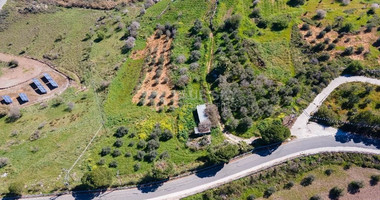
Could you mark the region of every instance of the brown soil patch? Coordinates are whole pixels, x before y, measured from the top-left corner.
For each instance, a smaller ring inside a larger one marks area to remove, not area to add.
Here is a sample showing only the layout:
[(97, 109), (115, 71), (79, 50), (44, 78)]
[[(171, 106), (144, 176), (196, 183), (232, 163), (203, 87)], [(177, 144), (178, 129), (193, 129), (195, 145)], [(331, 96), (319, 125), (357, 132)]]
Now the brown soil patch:
[[(320, 27), (310, 26), (310, 31), (312, 32), (312, 36), (306, 37), (307, 31), (300, 30), (302, 35), (304, 39), (310, 44), (314, 45), (321, 42), (324, 42), (327, 37), (331, 40), (325, 45), (331, 44), (336, 38), (339, 41), (335, 43), (337, 47), (353, 47), (356, 52), (356, 48), (362, 46), (365, 50), (359, 54), (355, 53), (349, 56), (351, 59), (358, 60), (364, 60), (364, 53), (369, 51), (371, 46), (378, 38), (376, 29), (375, 28), (370, 32), (364, 32), (365, 28), (360, 30), (359, 34), (345, 34), (343, 37), (339, 38), (339, 33), (333, 30), (325, 34), (325, 36), (321, 38), (318, 38), (319, 33), (323, 31), (325, 27)], [(340, 54), (344, 51), (335, 49), (334, 50), (328, 51), (332, 57), (340, 56)], [(378, 60), (380, 64), (380, 56)], [(299, 25), (300, 29), (302, 25)]]
[[(147, 56), (151, 56), (152, 60), (151, 62), (146, 64), (144, 68), (145, 77), (139, 89), (132, 99), (134, 103), (137, 103), (144, 99), (143, 105), (147, 105), (155, 107), (157, 109), (162, 106), (178, 106), (179, 94), (175, 92), (169, 78), (170, 54), (172, 39), (167, 40), (165, 35), (161, 36), (161, 38), (156, 38), (154, 33), (147, 41), (147, 47), (142, 51), (138, 51), (133, 53), (131, 57), (134, 59), (140, 59)], [(157, 94), (155, 98), (149, 98), (153, 92)], [(160, 57), (164, 58), (162, 64), (159, 63)], [(144, 98), (141, 97), (145, 94)]]
[[(48, 66), (48, 65), (33, 59), (5, 54), (0, 53), (0, 60), (5, 62), (9, 62), (11, 60), (16, 60), (19, 62), (19, 66), (13, 69), (3, 69), (3, 73), (0, 77), (0, 96), (7, 95), (12, 98), (13, 102), (10, 106), (26, 106), (34, 104), (50, 98), (60, 94), (69, 87), (69, 81), (67, 77)], [(48, 73), (56, 81), (59, 86), (58, 88), (49, 88), (44, 82), (41, 78), (43, 77), (43, 73)], [(33, 88), (32, 79), (37, 78), (48, 92), (45, 94), (39, 94), (38, 91)], [(29, 97), (29, 102), (22, 104), (18, 101), (19, 93), (24, 93)]]

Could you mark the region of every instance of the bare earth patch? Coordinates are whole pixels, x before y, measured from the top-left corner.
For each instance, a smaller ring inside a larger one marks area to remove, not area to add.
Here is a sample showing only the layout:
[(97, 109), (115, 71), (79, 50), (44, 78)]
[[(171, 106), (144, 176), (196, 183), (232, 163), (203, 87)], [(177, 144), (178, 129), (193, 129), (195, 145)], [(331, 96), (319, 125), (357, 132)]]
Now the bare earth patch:
[[(0, 61), (7, 62), (14, 60), (18, 61), (19, 65), (15, 68), (2, 68), (2, 74), (0, 77), (0, 96), (6, 95), (10, 96), (13, 101), (12, 106), (17, 106), (21, 105), (18, 101), (19, 93), (24, 93), (29, 97), (29, 102), (22, 104), (23, 107), (24, 106), (31, 105), (35, 103), (40, 102), (60, 94), (69, 87), (69, 81), (67, 77), (48, 66), (48, 65), (33, 59), (22, 57), (5, 54), (0, 53)], [(41, 78), (43, 77), (43, 73), (48, 73), (57, 83), (59, 87), (57, 88), (49, 88), (46, 84)], [(42, 84), (47, 91), (47, 94), (39, 94), (37, 90), (33, 88), (32, 79), (37, 78)]]
[[(157, 39), (154, 35), (147, 39), (147, 46), (145, 50), (134, 52), (131, 56), (132, 59), (140, 59), (149, 56), (153, 59), (147, 65), (144, 69), (145, 77), (139, 89), (132, 99), (134, 103), (139, 103), (143, 105), (147, 105), (155, 107), (156, 109), (162, 106), (178, 106), (179, 94), (174, 91), (173, 85), (169, 79), (170, 53), (172, 39), (167, 39), (164, 35)], [(156, 97), (151, 97), (152, 93), (156, 93)]]
[[(340, 50), (336, 49), (340, 47), (348, 48), (346, 47), (354, 47), (354, 51), (358, 47), (362, 47), (365, 49), (360, 53), (355, 53), (349, 56), (351, 59), (358, 60), (364, 60), (364, 53), (369, 51), (372, 45), (378, 38), (376, 29), (375, 28), (370, 32), (365, 32), (364, 29), (360, 30), (359, 34), (345, 34), (343, 37), (339, 38), (339, 33), (333, 30), (325, 34), (323, 38), (318, 38), (319, 33), (323, 31), (325, 27), (320, 27), (310, 26), (310, 31), (312, 32), (312, 36), (307, 37), (306, 35), (308, 31), (301, 30), (301, 34), (302, 34), (304, 39), (310, 44), (314, 45), (318, 43), (324, 42), (326, 38), (330, 38), (330, 42), (326, 46), (331, 43), (336, 39), (338, 40), (335, 44), (337, 48), (330, 51), (325, 52), (329, 52), (331, 57), (335, 57), (340, 55), (344, 51)], [(377, 61), (380, 63), (380, 56)], [(302, 24), (298, 26), (301, 28)]]

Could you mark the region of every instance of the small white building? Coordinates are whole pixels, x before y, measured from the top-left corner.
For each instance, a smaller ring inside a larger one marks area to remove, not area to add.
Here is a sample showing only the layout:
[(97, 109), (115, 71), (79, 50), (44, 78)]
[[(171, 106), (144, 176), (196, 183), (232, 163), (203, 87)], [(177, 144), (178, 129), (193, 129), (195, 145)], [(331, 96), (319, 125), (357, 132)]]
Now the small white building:
[[(196, 109), (197, 113), (198, 121), (198, 126), (194, 128), (195, 135), (196, 134), (206, 134), (211, 132), (211, 123), (208, 117), (205, 112), (206, 108), (206, 104), (201, 104), (203, 105), (198, 105)], [(210, 124), (209, 128), (204, 129), (206, 130), (200, 131), (199, 128), (199, 124), (205, 124), (208, 123)]]

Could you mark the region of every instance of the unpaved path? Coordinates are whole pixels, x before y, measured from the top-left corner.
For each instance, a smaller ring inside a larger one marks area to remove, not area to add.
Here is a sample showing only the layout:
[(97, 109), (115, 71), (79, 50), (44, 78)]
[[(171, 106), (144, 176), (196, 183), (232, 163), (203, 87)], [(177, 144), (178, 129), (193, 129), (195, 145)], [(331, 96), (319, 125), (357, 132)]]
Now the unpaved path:
[(380, 80), (372, 78), (361, 76), (354, 76), (348, 77), (344, 76), (340, 76), (332, 81), (325, 89), (323, 89), (321, 93), (317, 95), (313, 101), (303, 112), (297, 119), (291, 129), (291, 133), (298, 138), (303, 138), (319, 136), (324, 135), (333, 135), (339, 132), (337, 129), (331, 127), (327, 127), (320, 125), (316, 123), (309, 123), (310, 116), (315, 112), (316, 112), (323, 102), (330, 94), (334, 90), (339, 86), (346, 83), (353, 82), (361, 82), (368, 83), (376, 85), (380, 85)]

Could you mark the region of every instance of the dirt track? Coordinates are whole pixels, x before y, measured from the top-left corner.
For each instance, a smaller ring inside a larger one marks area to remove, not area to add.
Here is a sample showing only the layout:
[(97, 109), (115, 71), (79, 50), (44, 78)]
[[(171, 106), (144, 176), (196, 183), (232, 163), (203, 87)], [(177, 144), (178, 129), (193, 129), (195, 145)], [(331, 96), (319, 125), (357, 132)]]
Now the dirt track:
[[(60, 94), (67, 89), (70, 83), (67, 77), (48, 66), (48, 65), (33, 59), (22, 57), (5, 54), (0, 53), (0, 61), (7, 62), (14, 60), (18, 60), (19, 66), (15, 68), (11, 69), (3, 69), (2, 74), (0, 77), (0, 96), (7, 95), (11, 97), (13, 101), (12, 106), (26, 106), (34, 104), (50, 98)], [(48, 73), (56, 81), (59, 86), (58, 88), (50, 88), (41, 78), (43, 77), (43, 73)], [(37, 89), (33, 88), (32, 79), (37, 77), (47, 91), (47, 94), (39, 94)], [(28, 97), (30, 101), (26, 103), (21, 104), (18, 100), (19, 93), (25, 93)]]

